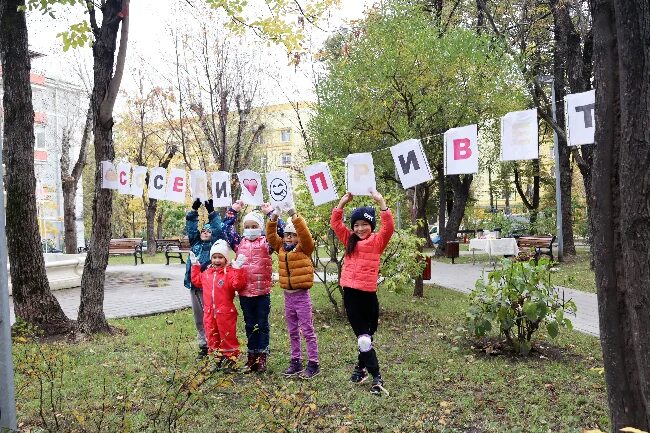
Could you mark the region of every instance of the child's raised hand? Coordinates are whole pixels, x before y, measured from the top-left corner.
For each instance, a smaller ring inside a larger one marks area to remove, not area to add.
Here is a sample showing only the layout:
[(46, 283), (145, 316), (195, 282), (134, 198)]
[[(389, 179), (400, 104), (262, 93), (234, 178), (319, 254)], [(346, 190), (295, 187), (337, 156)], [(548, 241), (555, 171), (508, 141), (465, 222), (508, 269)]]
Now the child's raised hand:
[(269, 203), (263, 203), (260, 207), (260, 208), (265, 215), (267, 215), (272, 212), (274, 211), (273, 206)]
[(234, 202), (231, 207), (234, 211), (239, 212), (240, 212), (244, 205), (243, 201), (242, 200), (238, 200)]
[(190, 262), (192, 266), (198, 264), (198, 259), (193, 251), (190, 251), (189, 256)]
[(247, 257), (241, 254), (239, 254), (236, 259), (232, 262), (232, 267), (236, 269), (240, 269), (247, 260)]
[(351, 192), (347, 192), (340, 199), (338, 207), (342, 208), (343, 207), (353, 199), (353, 195)]
[(387, 207), (385, 200), (381, 194), (377, 191), (374, 189), (370, 189), (369, 191), (372, 197), (375, 201), (380, 207), (380, 210), (385, 210)]

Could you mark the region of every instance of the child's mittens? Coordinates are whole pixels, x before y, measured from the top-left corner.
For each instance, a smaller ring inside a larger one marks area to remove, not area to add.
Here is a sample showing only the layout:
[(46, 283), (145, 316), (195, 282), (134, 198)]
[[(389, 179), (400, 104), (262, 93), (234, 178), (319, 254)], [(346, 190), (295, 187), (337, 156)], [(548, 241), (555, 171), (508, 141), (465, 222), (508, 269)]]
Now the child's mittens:
[(296, 211), (294, 207), (292, 206), (287, 209), (288, 216), (293, 217), (296, 213)]
[(209, 199), (204, 202), (204, 205), (208, 213), (209, 214), (213, 212), (214, 212), (214, 208), (213, 199)]
[(236, 259), (232, 262), (232, 267), (235, 269), (241, 269), (241, 268), (247, 260), (247, 257), (242, 254), (239, 254)]
[(189, 256), (190, 262), (192, 266), (196, 265), (200, 262), (199, 261), (194, 252), (190, 251)]

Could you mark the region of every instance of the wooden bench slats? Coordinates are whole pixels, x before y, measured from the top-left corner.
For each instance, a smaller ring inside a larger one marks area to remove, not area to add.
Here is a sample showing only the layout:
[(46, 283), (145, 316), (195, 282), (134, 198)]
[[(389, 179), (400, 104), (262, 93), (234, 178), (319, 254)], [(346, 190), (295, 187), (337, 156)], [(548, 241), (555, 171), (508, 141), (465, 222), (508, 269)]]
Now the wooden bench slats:
[(109, 255), (134, 255), (135, 265), (139, 264), (138, 263), (138, 257), (140, 259), (140, 263), (143, 264), (142, 246), (143, 240), (142, 238), (125, 238), (121, 239), (111, 239), (109, 246)]
[(555, 236), (522, 236), (517, 239), (517, 243), (519, 248), (534, 248), (535, 252), (534, 259), (536, 264), (541, 255), (548, 255), (553, 261), (552, 245), (555, 239)]

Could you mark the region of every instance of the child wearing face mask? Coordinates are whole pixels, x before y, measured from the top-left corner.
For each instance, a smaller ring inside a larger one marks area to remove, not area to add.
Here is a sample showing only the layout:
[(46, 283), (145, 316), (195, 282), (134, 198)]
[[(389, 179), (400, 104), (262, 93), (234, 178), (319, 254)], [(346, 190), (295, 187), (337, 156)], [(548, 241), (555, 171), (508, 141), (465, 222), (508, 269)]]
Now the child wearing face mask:
[(372, 394), (388, 393), (383, 386), (384, 382), (380, 373), (379, 364), (375, 350), (372, 346), (373, 335), (377, 329), (379, 313), (379, 305), (377, 295), (377, 285), (381, 256), (388, 244), (395, 228), (392, 214), (381, 194), (372, 189), (371, 195), (380, 208), (381, 229), (375, 234), (376, 219), (374, 207), (361, 207), (354, 210), (351, 215), (351, 231), (343, 223), (344, 206), (354, 198), (349, 191), (341, 198), (337, 207), (333, 209), (330, 222), (335, 234), (345, 246), (345, 257), (339, 284), (344, 289), (343, 300), (349, 322), (357, 338), (358, 348), (358, 362), (354, 369), (350, 379), (353, 383), (361, 383), (367, 379), (369, 372), (373, 377), (372, 385), (370, 390)]
[[(284, 289), (285, 307), (285, 317), (290, 337), (291, 357), (289, 367), (283, 374), (288, 377), (299, 375), (302, 379), (311, 379), (320, 373), (317, 340), (312, 317), (312, 304), (309, 290), (313, 285), (314, 273), (311, 256), (314, 250), (314, 241), (303, 217), (296, 214), (295, 209), (291, 208), (286, 211), (291, 218), (284, 228), (284, 237), (280, 238), (276, 233), (278, 217), (281, 209), (276, 208), (266, 225), (267, 238), (269, 243), (278, 254), (279, 274), (280, 286)], [(307, 367), (303, 370), (300, 333), (306, 341), (308, 358)]]
[[(270, 306), (270, 291), (273, 284), (272, 277), (272, 262), (271, 257), (272, 249), (263, 233), (264, 218), (259, 212), (250, 212), (243, 217), (243, 236), (239, 235), (235, 228), (235, 221), (244, 204), (240, 199), (228, 209), (223, 222), (224, 236), (234, 251), (247, 257), (247, 262), (244, 266), (247, 276), (246, 286), (238, 291), (241, 307), (244, 317), (247, 340), (248, 354), (245, 369), (245, 373), (254, 372), (264, 373), (267, 369), (267, 362), (269, 350), (270, 330), (269, 322)], [(261, 206), (262, 211), (268, 217), (273, 212), (273, 208), (268, 202)], [(284, 222), (280, 221), (278, 225), (278, 235), (283, 236)]]
[(190, 251), (191, 273), (191, 280), (193, 285), (202, 289), (204, 314), (203, 321), (209, 353), (216, 355), (219, 360), (218, 366), (228, 371), (236, 371), (236, 364), (239, 353), (239, 344), (236, 334), (237, 311), (233, 302), (236, 291), (241, 289), (245, 286), (246, 280), (245, 272), (241, 269), (246, 260), (246, 256), (240, 255), (229, 265), (232, 250), (225, 240), (219, 240), (210, 247), (210, 263), (202, 272), (202, 266), (198, 258), (194, 253)]

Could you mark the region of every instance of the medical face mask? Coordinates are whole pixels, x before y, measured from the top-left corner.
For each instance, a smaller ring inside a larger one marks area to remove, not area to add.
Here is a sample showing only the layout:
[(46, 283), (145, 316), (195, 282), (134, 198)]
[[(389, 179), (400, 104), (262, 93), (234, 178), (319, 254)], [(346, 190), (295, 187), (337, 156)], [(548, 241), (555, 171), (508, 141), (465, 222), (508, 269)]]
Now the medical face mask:
[(244, 229), (243, 234), (246, 238), (252, 241), (259, 237), (262, 233), (262, 229), (260, 228), (256, 228), (258, 229)]

